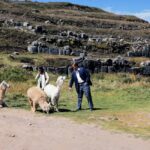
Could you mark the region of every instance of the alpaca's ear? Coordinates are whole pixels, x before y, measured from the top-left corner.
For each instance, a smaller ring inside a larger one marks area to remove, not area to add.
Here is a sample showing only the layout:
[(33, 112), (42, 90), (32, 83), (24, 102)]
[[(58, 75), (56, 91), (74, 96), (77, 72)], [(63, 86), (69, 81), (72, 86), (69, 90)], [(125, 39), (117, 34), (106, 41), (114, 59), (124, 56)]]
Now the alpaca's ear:
[(0, 84), (1, 87), (5, 82), (4, 79)]
[(4, 80), (3, 80), (0, 85), (1, 86), (4, 88), (10, 88), (10, 85)]

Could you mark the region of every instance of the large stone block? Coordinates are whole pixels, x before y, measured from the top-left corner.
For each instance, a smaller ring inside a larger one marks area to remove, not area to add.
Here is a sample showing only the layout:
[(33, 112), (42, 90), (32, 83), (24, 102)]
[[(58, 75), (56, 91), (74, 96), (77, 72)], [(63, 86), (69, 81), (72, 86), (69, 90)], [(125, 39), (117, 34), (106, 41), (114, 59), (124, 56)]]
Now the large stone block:
[(101, 68), (101, 72), (103, 72), (107, 73), (108, 71), (108, 66), (102, 66)]
[(37, 53), (38, 51), (38, 47), (37, 46), (29, 45), (27, 49), (30, 53)]

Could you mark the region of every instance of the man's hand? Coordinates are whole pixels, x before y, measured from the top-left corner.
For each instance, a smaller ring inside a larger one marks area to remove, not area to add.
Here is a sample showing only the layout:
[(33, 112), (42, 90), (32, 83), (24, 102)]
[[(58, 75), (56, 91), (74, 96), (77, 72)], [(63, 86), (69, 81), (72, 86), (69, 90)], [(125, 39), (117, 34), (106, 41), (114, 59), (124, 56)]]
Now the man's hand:
[(69, 88), (70, 92), (72, 89), (70, 86)]

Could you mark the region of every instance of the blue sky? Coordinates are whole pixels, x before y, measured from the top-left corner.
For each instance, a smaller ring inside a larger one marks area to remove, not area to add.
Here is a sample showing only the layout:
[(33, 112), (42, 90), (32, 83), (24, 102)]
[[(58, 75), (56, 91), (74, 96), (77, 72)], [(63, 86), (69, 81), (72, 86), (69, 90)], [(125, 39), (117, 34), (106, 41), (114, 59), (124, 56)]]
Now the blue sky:
[[(150, 0), (118, 0), (37, 0), (35, 1), (42, 2), (69, 2), (77, 4), (85, 5), (90, 6), (101, 8), (107, 11), (113, 12), (117, 14), (123, 14), (130, 15), (134, 15), (144, 19), (150, 22)], [(34, 1), (36, 0), (32, 0)]]

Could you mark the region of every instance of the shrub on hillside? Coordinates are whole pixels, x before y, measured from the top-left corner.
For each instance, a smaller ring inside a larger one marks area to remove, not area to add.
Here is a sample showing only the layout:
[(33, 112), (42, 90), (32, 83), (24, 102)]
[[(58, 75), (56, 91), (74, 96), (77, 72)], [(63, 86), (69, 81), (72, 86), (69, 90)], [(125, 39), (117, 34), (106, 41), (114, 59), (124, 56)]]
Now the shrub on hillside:
[(29, 107), (27, 100), (27, 98), (23, 95), (19, 93), (14, 93), (16, 94), (8, 94), (6, 98), (6, 103), (7, 103), (9, 107), (19, 108), (23, 108), (28, 109)]
[(34, 64), (34, 60), (32, 58), (24, 57), (17, 56), (9, 55), (9, 57), (8, 57), (10, 60), (19, 62), (23, 63), (27, 63)]
[[(29, 78), (29, 74), (24, 70), (20, 68), (15, 68), (17, 67), (13, 68), (7, 67), (9, 68), (5, 68), (0, 71), (0, 81), (4, 80), (8, 81), (21, 82), (19, 81), (23, 82), (28, 80)], [(32, 76), (31, 73), (30, 76)]]
[(100, 74), (95, 74), (95, 78), (98, 80), (104, 80), (105, 78), (105, 73), (98, 73)]
[(32, 58), (24, 57), (20, 57), (19, 60), (21, 63), (29, 63), (34, 64), (34, 62)]
[(122, 79), (122, 83), (126, 83), (127, 84), (128, 83), (129, 84), (134, 82), (130, 77), (126, 77)]
[(120, 78), (120, 80), (122, 83), (129, 84), (136, 82), (140, 82), (141, 80), (141, 76), (140, 75), (128, 74), (122, 74), (122, 78)]

